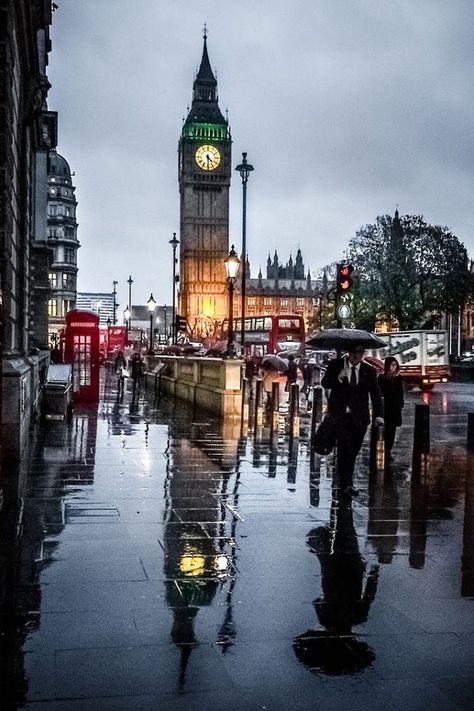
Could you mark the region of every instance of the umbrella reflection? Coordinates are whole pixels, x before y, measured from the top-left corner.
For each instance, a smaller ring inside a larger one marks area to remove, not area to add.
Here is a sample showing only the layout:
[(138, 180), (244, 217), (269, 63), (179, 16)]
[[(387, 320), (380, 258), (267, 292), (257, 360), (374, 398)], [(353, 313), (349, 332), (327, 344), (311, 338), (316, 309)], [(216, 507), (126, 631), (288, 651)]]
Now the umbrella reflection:
[(360, 553), (355, 530), (351, 505), (333, 503), (331, 514), (332, 526), (317, 527), (309, 532), (307, 543), (311, 552), (317, 555), (321, 568), (323, 594), (313, 602), (318, 619), (325, 630), (309, 630), (294, 639), (293, 650), (301, 663), (312, 670), (331, 675), (347, 674), (362, 671), (374, 661), (375, 655), (369, 645), (353, 636), (351, 627), (367, 622), (370, 607), (375, 597), (378, 580), (378, 566), (372, 566), (365, 577), (366, 565)]

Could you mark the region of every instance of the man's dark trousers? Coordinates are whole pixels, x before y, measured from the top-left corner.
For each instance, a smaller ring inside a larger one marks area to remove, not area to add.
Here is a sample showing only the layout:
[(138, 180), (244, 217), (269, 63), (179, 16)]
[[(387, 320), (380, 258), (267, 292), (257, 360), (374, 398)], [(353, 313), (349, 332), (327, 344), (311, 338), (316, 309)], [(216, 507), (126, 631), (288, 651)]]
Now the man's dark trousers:
[(357, 456), (361, 448), (367, 427), (365, 425), (355, 424), (352, 416), (349, 412), (341, 416), (336, 426), (337, 448), (337, 466), (339, 474), (340, 485), (342, 489), (352, 485), (355, 462)]

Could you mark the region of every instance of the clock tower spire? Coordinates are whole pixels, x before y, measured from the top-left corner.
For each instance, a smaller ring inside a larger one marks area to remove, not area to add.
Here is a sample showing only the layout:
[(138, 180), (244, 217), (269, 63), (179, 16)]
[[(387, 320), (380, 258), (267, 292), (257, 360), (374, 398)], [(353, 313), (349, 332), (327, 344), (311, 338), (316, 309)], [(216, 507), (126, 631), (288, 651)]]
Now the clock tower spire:
[(183, 126), (179, 144), (180, 238), (180, 281), (179, 304), (180, 314), (186, 317), (188, 328), (194, 336), (211, 335), (216, 322), (227, 317), (227, 288), (224, 262), (229, 250), (229, 194), (231, 170), (231, 137), (227, 119), (223, 117), (218, 104), (217, 82), (210, 64), (207, 47), (207, 28), (204, 27), (201, 63), (193, 84), (192, 104)]

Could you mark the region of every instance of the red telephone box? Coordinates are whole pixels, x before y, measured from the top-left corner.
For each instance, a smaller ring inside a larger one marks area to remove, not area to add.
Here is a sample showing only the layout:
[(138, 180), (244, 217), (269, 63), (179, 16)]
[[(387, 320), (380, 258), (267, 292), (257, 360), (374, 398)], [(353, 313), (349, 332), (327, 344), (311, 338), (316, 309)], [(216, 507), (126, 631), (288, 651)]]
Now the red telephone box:
[(99, 315), (93, 311), (73, 309), (66, 314), (65, 353), (64, 359), (66, 363), (71, 363), (73, 367), (73, 387), (74, 399), (92, 401), (98, 401), (99, 397)]

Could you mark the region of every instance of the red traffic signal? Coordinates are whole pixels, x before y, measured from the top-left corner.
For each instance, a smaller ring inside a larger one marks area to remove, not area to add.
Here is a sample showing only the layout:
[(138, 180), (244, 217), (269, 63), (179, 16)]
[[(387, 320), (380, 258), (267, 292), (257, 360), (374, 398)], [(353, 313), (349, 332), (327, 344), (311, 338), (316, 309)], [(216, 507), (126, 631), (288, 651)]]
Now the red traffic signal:
[(354, 269), (351, 263), (341, 263), (337, 265), (337, 293), (345, 293), (349, 291), (352, 287), (353, 283), (351, 276)]

